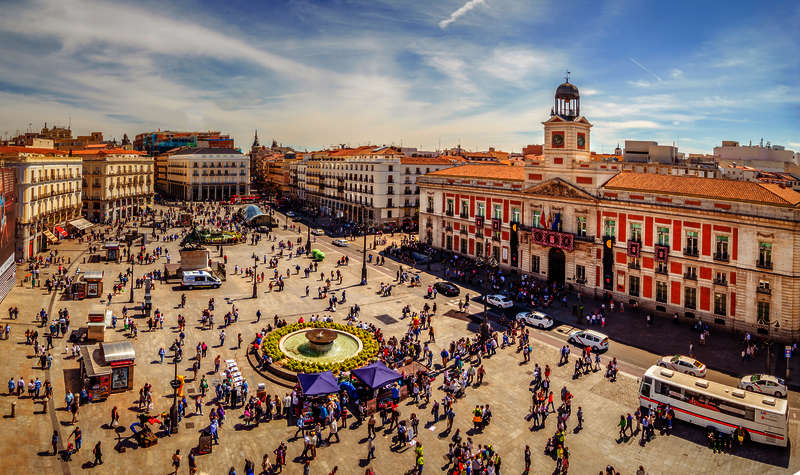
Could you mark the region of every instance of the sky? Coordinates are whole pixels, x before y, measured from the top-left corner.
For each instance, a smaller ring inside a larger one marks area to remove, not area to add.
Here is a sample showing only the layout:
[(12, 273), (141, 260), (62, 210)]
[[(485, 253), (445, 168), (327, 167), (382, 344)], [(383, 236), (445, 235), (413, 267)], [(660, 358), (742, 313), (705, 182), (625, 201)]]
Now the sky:
[(542, 122), (548, 118), (555, 89), (570, 70), (570, 81), (581, 90), (581, 111), (592, 124), (592, 150), (607, 154), (626, 139), (676, 143), (681, 151), (708, 153), (723, 140), (757, 143), (761, 139), (800, 151), (800, 35), (800, 4), (796, 1), (697, 1), (383, 0), (288, 0), (164, 1), (5, 0), (0, 22), (0, 134), (71, 123), (75, 135), (100, 130), (109, 138), (155, 130), (218, 130), (233, 135), (238, 146), (249, 149), (256, 128), (263, 143), (274, 139), (283, 144), (309, 150), (338, 145), (401, 145), (429, 150), (460, 145), (470, 150), (486, 150), (490, 145), (511, 152), (543, 141)]

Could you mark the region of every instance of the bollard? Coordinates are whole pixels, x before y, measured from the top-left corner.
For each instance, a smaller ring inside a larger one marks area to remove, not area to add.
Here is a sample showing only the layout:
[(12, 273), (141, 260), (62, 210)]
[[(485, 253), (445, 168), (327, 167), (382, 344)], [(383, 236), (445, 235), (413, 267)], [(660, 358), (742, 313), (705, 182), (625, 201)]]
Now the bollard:
[(16, 401), (12, 401), (11, 406), (11, 418), (14, 418), (15, 416), (16, 405)]

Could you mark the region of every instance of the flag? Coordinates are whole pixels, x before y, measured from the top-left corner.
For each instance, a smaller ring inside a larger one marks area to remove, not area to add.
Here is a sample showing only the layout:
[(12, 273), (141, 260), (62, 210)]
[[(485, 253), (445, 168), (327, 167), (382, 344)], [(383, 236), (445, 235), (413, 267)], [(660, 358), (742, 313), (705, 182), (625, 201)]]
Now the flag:
[(546, 228), (545, 213), (542, 211), (540, 214), (539, 227), (542, 228)]
[(551, 230), (556, 231), (558, 228), (559, 223), (560, 225), (560, 213), (556, 213), (552, 223), (551, 226)]

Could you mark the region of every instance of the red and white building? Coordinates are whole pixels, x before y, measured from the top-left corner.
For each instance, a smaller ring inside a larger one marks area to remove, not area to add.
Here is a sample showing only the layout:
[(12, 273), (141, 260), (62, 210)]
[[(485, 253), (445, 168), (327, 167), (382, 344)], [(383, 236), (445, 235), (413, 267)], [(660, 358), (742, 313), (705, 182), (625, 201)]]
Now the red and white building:
[(697, 317), (715, 325), (757, 332), (787, 339), (796, 336), (800, 322), (800, 193), (776, 184), (623, 171), (621, 162), (592, 161), (589, 147), (591, 123), (580, 114), (578, 89), (567, 82), (558, 87), (550, 118), (544, 122), (545, 141), (542, 159), (519, 166), (471, 164), (435, 171), (420, 178), (420, 241), (470, 257), (493, 256), (502, 268), (535, 275), (543, 279), (570, 284), (585, 292), (609, 292), (617, 299), (664, 312)]

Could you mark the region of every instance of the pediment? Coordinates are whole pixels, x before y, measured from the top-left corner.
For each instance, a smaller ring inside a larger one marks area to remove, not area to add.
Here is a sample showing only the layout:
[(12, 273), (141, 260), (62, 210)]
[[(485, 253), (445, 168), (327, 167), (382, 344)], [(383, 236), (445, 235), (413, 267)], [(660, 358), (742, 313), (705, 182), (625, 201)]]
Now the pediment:
[(534, 185), (524, 191), (525, 194), (530, 195), (587, 200), (596, 200), (594, 196), (580, 188), (560, 178), (553, 178), (553, 179)]

